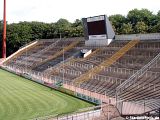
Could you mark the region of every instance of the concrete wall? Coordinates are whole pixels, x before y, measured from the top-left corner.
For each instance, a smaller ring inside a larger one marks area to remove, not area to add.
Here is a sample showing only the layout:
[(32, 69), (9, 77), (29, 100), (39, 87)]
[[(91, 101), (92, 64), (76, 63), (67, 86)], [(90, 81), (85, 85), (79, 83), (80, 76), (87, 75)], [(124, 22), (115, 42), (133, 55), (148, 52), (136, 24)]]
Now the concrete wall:
[(135, 39), (144, 40), (160, 40), (160, 33), (151, 33), (149, 34), (137, 34), (123, 35), (117, 35), (115, 36), (115, 40), (131, 40)]
[(92, 50), (89, 50), (84, 54), (84, 58), (91, 54), (92, 52)]
[(110, 44), (112, 40), (113, 39), (101, 39), (97, 40), (91, 39), (93, 40), (89, 40), (85, 41), (85, 46), (97, 46), (101, 47), (102, 46), (106, 46)]

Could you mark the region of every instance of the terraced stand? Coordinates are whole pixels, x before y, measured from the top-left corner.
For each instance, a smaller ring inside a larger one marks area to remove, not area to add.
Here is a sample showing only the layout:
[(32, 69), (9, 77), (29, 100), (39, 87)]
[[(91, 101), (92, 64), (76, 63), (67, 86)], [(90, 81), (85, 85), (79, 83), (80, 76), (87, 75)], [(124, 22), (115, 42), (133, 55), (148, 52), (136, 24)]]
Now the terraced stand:
[[(139, 43), (139, 40), (135, 40), (131, 41), (127, 40), (115, 40), (109, 45), (105, 47), (99, 48), (92, 46), (88, 47), (84, 45), (82, 38), (66, 38), (57, 42), (55, 47), (51, 42), (47, 44), (48, 41), (44, 40), (45, 48), (42, 44), (39, 50), (36, 49), (27, 51), (27, 55), (23, 54), (16, 58), (16, 61), (11, 60), (9, 67), (21, 72), (25, 64), (27, 69), (29, 69), (29, 73), (34, 73), (33, 75), (37, 76), (37, 79), (42, 81), (51, 85), (60, 86), (70, 90), (74, 91), (76, 95), (84, 96), (88, 96), (97, 100), (104, 103), (108, 103), (108, 97), (111, 101), (112, 105), (117, 106), (113, 102), (115, 103), (116, 99), (116, 89), (117, 87), (126, 83), (119, 91), (119, 98), (123, 99), (123, 115), (134, 113), (140, 114), (144, 113), (144, 99), (146, 98), (149, 100), (145, 100), (145, 111), (156, 109), (160, 106), (160, 85), (159, 80), (160, 72), (160, 61), (156, 62), (156, 64), (147, 71), (139, 78), (135, 77), (135, 79), (127, 82), (128, 83), (124, 82), (129, 79), (133, 75), (147, 64), (159, 54), (160, 50), (160, 40), (141, 40)], [(80, 58), (80, 53), (78, 57), (74, 55), (79, 52), (83, 49), (90, 49), (94, 51), (85, 58)], [(65, 48), (74, 43), (77, 39), (82, 41), (65, 52), (63, 48)], [(48, 61), (47, 62), (48, 58), (52, 57), (57, 54), (58, 56)], [(34, 65), (34, 69), (30, 70)], [(133, 81), (137, 82), (135, 85)], [(117, 110), (121, 113), (120, 109)], [(120, 106), (122, 100), (120, 100)], [(19, 70), (19, 65), (21, 67)], [(61, 52), (59, 56), (59, 52)], [(154, 99), (150, 99), (154, 97)], [(44, 63), (42, 62), (47, 61)]]
[(7, 59), (3, 61), (6, 65), (9, 61), (13, 60), (19, 56), (23, 53), (25, 52), (23, 51), (29, 50), (33, 48), (38, 45), (39, 45), (39, 42), (37, 41), (35, 41), (28, 44), (28, 45), (21, 48), (16, 52), (8, 57), (7, 58)]
[[(125, 103), (124, 107), (123, 108), (125, 107), (125, 109), (123, 109), (123, 114), (135, 114), (135, 111), (129, 111), (124, 110), (127, 109), (132, 106), (129, 103), (127, 106), (127, 102), (131, 101), (131, 102), (136, 104), (148, 106), (149, 110), (145, 108), (138, 112), (143, 113), (144, 113), (148, 111), (159, 109), (160, 105), (160, 85), (159, 81), (160, 73), (159, 71), (160, 65), (159, 67), (160, 59), (160, 52), (158, 55), (147, 64), (139, 70), (128, 79), (116, 88), (117, 99), (121, 99), (123, 100), (123, 104)], [(157, 72), (154, 72), (154, 70), (158, 70)], [(121, 109), (120, 107), (119, 109)]]
[(54, 55), (49, 57), (49, 58), (37, 63), (35, 64), (37, 65), (35, 65), (29, 69), (34, 69), (34, 68), (43, 64), (55, 58), (56, 58), (61, 55), (65, 52), (71, 49), (75, 46), (81, 41), (78, 40), (71, 43), (71, 44), (65, 47), (64, 48), (63, 50), (59, 51), (57, 51)]
[(96, 53), (97, 55), (97, 51), (98, 52), (102, 49), (98, 48), (96, 50), (91, 53), (91, 54), (84, 58), (80, 60), (83, 61), (95, 55)]
[(133, 47), (140, 41), (138, 40), (133, 40), (131, 41), (123, 47), (117, 52), (108, 59), (103, 62), (99, 65), (90, 70), (85, 74), (82, 75), (74, 80), (74, 84), (78, 85), (84, 82), (89, 80), (91, 77), (92, 76), (98, 73), (106, 67), (108, 67), (118, 60), (120, 58), (128, 51)]
[[(17, 68), (21, 69), (29, 67), (34, 61), (36, 61), (41, 60), (40, 56), (41, 57), (39, 53), (40, 53), (49, 46), (57, 41), (57, 39), (48, 39), (46, 40), (39, 40), (35, 41), (37, 42), (37, 45), (33, 46), (32, 48), (28, 48), (27, 50), (27, 47), (31, 46), (30, 45), (30, 44), (27, 46), (26, 47), (26, 49), (22, 51), (21, 49), (16, 52), (12, 55), (7, 58), (8, 59), (10, 59), (6, 64), (6, 65), (15, 66)], [(20, 53), (18, 56), (14, 54), (18, 52), (21, 51), (21, 55)], [(14, 59), (11, 59), (9, 58), (11, 57), (14, 56)]]

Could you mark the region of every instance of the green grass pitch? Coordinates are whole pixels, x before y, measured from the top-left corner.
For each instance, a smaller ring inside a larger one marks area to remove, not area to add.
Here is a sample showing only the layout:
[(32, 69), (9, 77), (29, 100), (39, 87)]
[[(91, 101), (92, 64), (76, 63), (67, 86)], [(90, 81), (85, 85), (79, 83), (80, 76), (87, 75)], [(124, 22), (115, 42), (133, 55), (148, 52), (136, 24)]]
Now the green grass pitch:
[(78, 99), (62, 93), (51, 89), (42, 85), (36, 83), (23, 78), (13, 74), (0, 69), (0, 120), (26, 120), (49, 115), (54, 115), (72, 112), (85, 107), (93, 106), (92, 104), (82, 101)]

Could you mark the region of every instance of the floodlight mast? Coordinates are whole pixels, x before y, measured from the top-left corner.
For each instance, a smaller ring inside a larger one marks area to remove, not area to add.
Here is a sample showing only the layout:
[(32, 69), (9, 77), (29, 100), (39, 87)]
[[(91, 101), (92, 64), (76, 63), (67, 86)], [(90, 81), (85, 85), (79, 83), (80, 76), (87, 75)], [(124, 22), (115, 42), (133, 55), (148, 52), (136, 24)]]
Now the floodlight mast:
[(6, 0), (4, 0), (4, 8), (3, 21), (3, 37), (2, 50), (2, 58), (6, 58)]

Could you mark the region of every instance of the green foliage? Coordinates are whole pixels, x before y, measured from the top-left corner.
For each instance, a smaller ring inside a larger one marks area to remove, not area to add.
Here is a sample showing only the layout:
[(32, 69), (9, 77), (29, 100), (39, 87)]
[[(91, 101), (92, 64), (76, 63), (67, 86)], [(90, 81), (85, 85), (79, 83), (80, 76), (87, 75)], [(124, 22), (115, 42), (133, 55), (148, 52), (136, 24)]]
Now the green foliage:
[(153, 26), (152, 30), (153, 32), (157, 32), (160, 33), (160, 21), (154, 26)]
[(115, 29), (116, 34), (125, 34), (142, 33), (148, 33), (159, 32), (159, 28), (160, 14), (160, 9), (157, 14), (157, 15), (154, 14), (150, 11), (146, 9), (137, 10), (139, 9), (134, 9), (130, 11), (129, 11), (126, 17), (118, 14), (116, 15), (111, 15), (109, 18), (112, 24), (114, 31)]
[[(60, 19), (55, 23), (50, 23), (36, 22), (37, 21), (31, 22), (24, 22), (9, 24), (7, 24), (7, 56), (19, 49), (20, 47), (29, 42), (36, 39), (46, 39), (59, 38), (61, 33), (61, 37), (76, 37), (83, 36), (82, 21), (77, 19), (74, 23), (71, 23), (69, 22), (65, 19)], [(0, 27), (0, 41), (2, 40), (2, 36), (3, 30), (2, 32), (3, 25), (1, 20)], [(3, 42), (0, 42), (0, 46), (1, 44)]]
[[(46, 39), (59, 38), (60, 36), (64, 38), (69, 37), (79, 37), (84, 35), (83, 32), (82, 21), (78, 19), (76, 19), (74, 23), (70, 23), (68, 20), (60, 18), (57, 22), (53, 23), (49, 23), (37, 22), (36, 21), (32, 22), (24, 22), (9, 24), (7, 24), (7, 55), (9, 55), (17, 50), (23, 45), (33, 40), (38, 39)], [(147, 33), (160, 32), (160, 9), (157, 14), (153, 14), (153, 13), (146, 9), (140, 9), (142, 10), (134, 9), (130, 11), (129, 11), (127, 15), (128, 16), (124, 16), (119, 14), (109, 16), (109, 20), (111, 21), (113, 28), (116, 34), (124, 34), (143, 33)], [(1, 46), (2, 34), (2, 21), (0, 21), (0, 44)]]
[[(46, 38), (44, 30), (45, 31), (46, 30), (48, 26), (47, 25), (47, 24), (40, 22), (30, 22), (32, 23), (28, 23), (26, 24), (30, 24), (31, 30), (32, 31), (30, 31), (32, 35), (32, 39), (34, 40), (37, 39), (41, 39)], [(25, 24), (25, 23), (24, 22), (24, 24)]]
[(137, 23), (138, 22), (142, 21), (146, 23), (145, 24), (149, 25), (151, 21), (150, 21), (153, 14), (151, 14), (153, 13), (146, 9), (137, 10), (139, 9), (134, 9), (130, 11), (129, 11), (127, 16), (128, 22), (129, 20), (134, 27)]
[(130, 23), (125, 24), (127, 23), (123, 23), (121, 29), (120, 28), (121, 34), (128, 34), (133, 33), (132, 24)]
[(76, 26), (78, 27), (73, 27), (70, 29), (70, 33), (69, 36), (72, 37), (76, 37), (83, 36), (83, 30), (82, 26)]
[(144, 22), (137, 22), (135, 26), (135, 33), (147, 33), (148, 27)]
[(60, 36), (57, 34), (55, 23), (50, 23), (52, 24), (47, 24), (47, 28), (44, 30), (44, 34), (46, 38), (47, 39), (56, 38)]
[(125, 17), (119, 14), (115, 14), (117, 15), (111, 15), (109, 18), (109, 19), (114, 27), (116, 31), (115, 31), (118, 35), (120, 33), (120, 29), (123, 24), (124, 22), (125, 24), (126, 18)]
[(7, 51), (7, 55), (8, 54), (15, 52), (15, 50), (18, 50), (20, 46), (21, 46), (31, 41), (32, 39), (32, 30), (31, 26), (27, 25), (29, 24), (22, 23), (18, 23), (20, 24), (13, 24), (7, 25), (7, 49), (8, 47)]
[(160, 9), (157, 14), (157, 16), (160, 16)]
[(56, 35), (57, 34), (61, 34), (63, 38), (64, 37), (68, 37), (69, 31), (71, 28), (71, 24), (68, 20), (64, 19), (62, 19), (62, 18), (58, 20), (55, 24)]
[(73, 22), (72, 27), (75, 27), (82, 26), (82, 21), (78, 19), (76, 19), (74, 23)]

